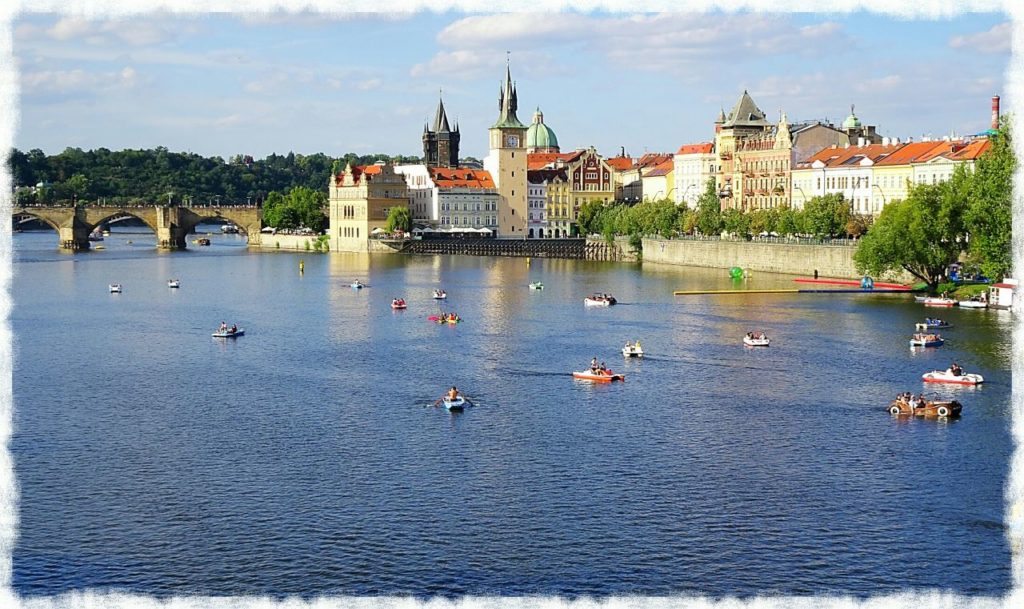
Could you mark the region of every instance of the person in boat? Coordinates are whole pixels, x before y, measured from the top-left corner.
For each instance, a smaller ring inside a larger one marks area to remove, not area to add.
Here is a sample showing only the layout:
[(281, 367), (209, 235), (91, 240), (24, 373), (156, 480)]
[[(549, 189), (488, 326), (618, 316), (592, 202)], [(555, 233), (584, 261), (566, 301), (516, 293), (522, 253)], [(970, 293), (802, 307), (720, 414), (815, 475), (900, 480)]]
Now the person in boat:
[(230, 333), (232, 333), (233, 334), (238, 332), (237, 324), (234, 324), (231, 326)]
[(591, 362), (590, 367), (592, 373), (594, 374), (598, 373), (599, 369), (598, 365), (598, 361), (596, 357), (594, 357)]
[(624, 349), (627, 350), (631, 350), (633, 349), (633, 345), (628, 341), (625, 342)]
[(220, 325), (219, 330), (220, 332), (224, 332), (227, 331), (228, 327), (226, 323), (227, 322), (222, 321)]
[(954, 376), (961, 376), (964, 374), (962, 368), (955, 362), (953, 362), (950, 367), (949, 372)]
[(639, 340), (636, 340), (634, 344), (634, 349), (639, 350), (641, 349), (641, 345)]
[(605, 375), (609, 375), (610, 373), (609, 369), (606, 366), (604, 362), (601, 362), (600, 367), (600, 374)]
[(449, 401), (455, 401), (459, 396), (459, 392), (455, 386), (452, 386), (447, 393), (447, 397)]

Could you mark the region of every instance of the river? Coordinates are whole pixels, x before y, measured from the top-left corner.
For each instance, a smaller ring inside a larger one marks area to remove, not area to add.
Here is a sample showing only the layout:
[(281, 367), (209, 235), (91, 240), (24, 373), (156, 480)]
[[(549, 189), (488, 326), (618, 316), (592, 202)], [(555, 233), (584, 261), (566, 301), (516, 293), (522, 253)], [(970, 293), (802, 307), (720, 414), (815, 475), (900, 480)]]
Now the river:
[[(522, 258), (374, 256), (247, 251), (243, 236), (214, 234), (212, 246), (160, 253), (145, 229), (116, 229), (101, 252), (61, 253), (53, 231), (14, 234), (14, 433), (10, 444), (19, 490), (19, 531), (13, 554), (13, 588), (30, 597), (98, 587), (155, 595), (511, 595), (647, 595), (872, 594), (940, 589), (968, 595), (1002, 595), (1012, 586), (1003, 497), (1010, 454), (1010, 312), (925, 309), (905, 295), (806, 295), (672, 296), (672, 290), (793, 287), (792, 277), (760, 274), (736, 283), (722, 270)], [(960, 420), (901, 420), (885, 412), (896, 392), (923, 390), (964, 403)], [(919, 375), (955, 361), (987, 378), (982, 387), (923, 386)], [(915, 323), (927, 315), (950, 319), (945, 347), (912, 351), (907, 344)], [(570, 378), (595, 356), (626, 376), (626, 382), (596, 386)], [(477, 404), (458, 414), (428, 406), (454, 384)], [(443, 287), (463, 323), (439, 326), (425, 319), (439, 310), (432, 288)], [(617, 307), (585, 309), (581, 299), (595, 290), (617, 296)], [(773, 342), (767, 349), (745, 348), (740, 339), (749, 330), (765, 330)], [(209, 336), (222, 320), (245, 328), (246, 335), (230, 341)], [(619, 351), (626, 340), (641, 339), (647, 358), (625, 361)], [(396, 295), (409, 301), (405, 312), (388, 308)], [(109, 294), (109, 283), (122, 283), (123, 294)]]

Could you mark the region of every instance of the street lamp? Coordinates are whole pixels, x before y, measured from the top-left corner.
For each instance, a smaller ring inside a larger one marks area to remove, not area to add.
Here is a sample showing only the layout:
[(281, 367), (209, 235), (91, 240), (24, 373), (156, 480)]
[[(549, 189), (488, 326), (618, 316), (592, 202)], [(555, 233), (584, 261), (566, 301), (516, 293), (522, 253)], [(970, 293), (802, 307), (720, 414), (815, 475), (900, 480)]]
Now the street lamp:
[(886, 204), (886, 199), (885, 195), (884, 190), (882, 190), (880, 186), (876, 183), (877, 184), (872, 184), (873, 188), (877, 188), (881, 194), (883, 203), (883, 208)]

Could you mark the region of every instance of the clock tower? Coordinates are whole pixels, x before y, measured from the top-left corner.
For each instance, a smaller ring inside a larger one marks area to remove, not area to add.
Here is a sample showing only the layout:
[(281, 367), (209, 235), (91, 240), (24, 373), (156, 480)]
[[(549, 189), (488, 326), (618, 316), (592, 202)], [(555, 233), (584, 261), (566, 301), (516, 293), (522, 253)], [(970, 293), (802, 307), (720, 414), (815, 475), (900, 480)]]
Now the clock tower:
[(503, 238), (526, 238), (527, 212), (527, 155), (525, 145), (526, 134), (528, 127), (520, 122), (516, 116), (517, 96), (507, 65), (505, 82), (499, 95), (499, 119), (489, 130), (489, 154), (485, 161), (485, 168), (490, 172), (499, 192), (498, 219), (498, 235)]

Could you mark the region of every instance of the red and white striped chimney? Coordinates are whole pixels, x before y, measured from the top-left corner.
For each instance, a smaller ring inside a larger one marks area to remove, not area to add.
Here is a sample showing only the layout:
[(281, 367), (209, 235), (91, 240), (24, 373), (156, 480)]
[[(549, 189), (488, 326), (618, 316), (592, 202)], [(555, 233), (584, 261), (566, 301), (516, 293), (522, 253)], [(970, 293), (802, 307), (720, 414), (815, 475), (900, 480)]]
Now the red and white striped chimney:
[(1000, 104), (1000, 96), (993, 96), (992, 98), (991, 109), (992, 113), (991, 118), (991, 129), (996, 130), (999, 126)]

